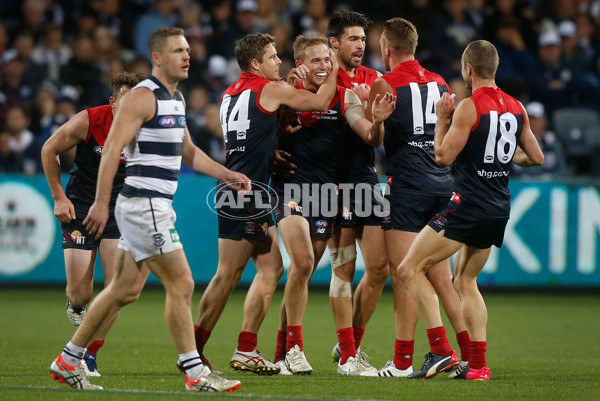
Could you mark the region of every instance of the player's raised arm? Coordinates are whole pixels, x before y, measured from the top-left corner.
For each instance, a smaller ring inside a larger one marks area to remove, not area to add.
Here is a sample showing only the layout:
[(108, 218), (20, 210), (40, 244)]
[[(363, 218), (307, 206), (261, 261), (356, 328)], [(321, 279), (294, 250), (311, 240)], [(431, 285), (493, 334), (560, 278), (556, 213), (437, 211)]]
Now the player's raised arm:
[(455, 101), (447, 91), (436, 104), (436, 111), (437, 117), (434, 141), (434, 149), (438, 165), (445, 167), (452, 164), (465, 145), (469, 137), (471, 130), (477, 121), (477, 112), (474, 104), (471, 99), (464, 99), (455, 110)]
[(85, 110), (80, 112), (60, 127), (45, 143), (42, 148), (41, 157), (44, 172), (55, 203), (54, 208), (54, 213), (58, 220), (65, 223), (70, 221), (76, 218), (75, 210), (71, 201), (67, 198), (60, 179), (60, 165), (58, 155), (69, 150), (86, 139), (89, 126), (88, 112)]
[(118, 167), (122, 150), (134, 137), (139, 127), (153, 116), (156, 108), (154, 94), (145, 88), (141, 88), (125, 95), (117, 112), (104, 146), (99, 169), (95, 200), (88, 213), (83, 223), (91, 234), (95, 234), (98, 239), (103, 231), (108, 215), (108, 205), (115, 175)]
[(373, 100), (371, 108), (371, 114), (373, 117), (373, 122), (366, 118), (362, 103), (354, 91), (346, 90), (346, 111), (345, 116), (351, 127), (368, 145), (375, 147), (380, 146), (383, 142), (385, 132), (383, 123), (391, 114), (395, 107), (396, 97), (390, 92), (386, 92), (382, 95), (376, 94)]

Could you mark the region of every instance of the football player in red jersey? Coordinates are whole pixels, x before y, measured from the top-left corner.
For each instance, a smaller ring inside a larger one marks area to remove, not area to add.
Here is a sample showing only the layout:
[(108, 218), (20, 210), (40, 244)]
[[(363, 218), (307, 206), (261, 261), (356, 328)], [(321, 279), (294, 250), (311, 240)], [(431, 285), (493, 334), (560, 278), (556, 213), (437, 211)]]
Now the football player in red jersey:
[[(124, 158), (121, 159), (119, 171), (114, 183), (110, 205), (111, 215), (101, 239), (97, 240), (87, 232), (82, 222), (94, 200), (98, 170), (104, 142), (109, 131), (121, 97), (146, 77), (142, 74), (123, 72), (112, 80), (113, 93), (109, 100), (109, 105), (100, 106), (81, 111), (63, 125), (47, 140), (42, 149), (42, 161), (45, 175), (55, 203), (54, 212), (62, 227), (66, 277), (67, 314), (71, 323), (78, 327), (86, 313), (86, 306), (92, 297), (94, 269), (97, 251), (99, 252), (103, 270), (105, 287), (109, 284), (113, 276), (114, 257), (120, 234), (114, 216), (114, 208), (117, 195), (121, 189), (125, 177)], [(67, 151), (77, 146), (73, 168), (71, 169), (69, 181), (64, 191), (61, 182), (58, 155)], [(100, 376), (96, 364), (96, 354), (104, 342), (105, 332), (88, 347), (85, 357), (86, 365), (90, 376)]]
[[(396, 335), (393, 360), (388, 362), (376, 375), (383, 377), (404, 377), (413, 373), (414, 334), (418, 320), (418, 311), (405, 287), (395, 272), (418, 233), (447, 201), (452, 191), (450, 170), (436, 165), (433, 147), (436, 117), (434, 107), (441, 94), (450, 92), (448, 85), (439, 75), (424, 69), (414, 57), (418, 41), (418, 34), (413, 24), (403, 18), (394, 18), (385, 22), (381, 38), (382, 56), (386, 70), (390, 71), (374, 83), (371, 95), (392, 90), (398, 97), (398, 106), (385, 124), (386, 131), (384, 143), (386, 155), (386, 171), (388, 178), (386, 198), (390, 201), (390, 214), (384, 218), (383, 225), (388, 260), (394, 292), (394, 311)], [(445, 310), (456, 332), (463, 360), (468, 361), (469, 339), (459, 306), (460, 301), (452, 283), (450, 260), (446, 259), (435, 265), (429, 272), (428, 277), (441, 297)], [(456, 359), (447, 369), (458, 364)]]
[(492, 245), (501, 247), (510, 212), (510, 195), (508, 184), (511, 161), (520, 166), (540, 166), (543, 162), (544, 156), (530, 127), (526, 111), (520, 102), (503, 92), (495, 83), (495, 75), (499, 62), (498, 52), (492, 44), (483, 40), (471, 42), (466, 48), (461, 59), (463, 77), (467, 88), (472, 90), (472, 96), (459, 103), (455, 110), (454, 100), (445, 92), (436, 105), (437, 118), (434, 141), (435, 159), (440, 166), (454, 166), (453, 193), (446, 205), (423, 229), (415, 239), (398, 269), (398, 275), (406, 285), (417, 306), (426, 327), (431, 346), (422, 369), (408, 378), (429, 378), (444, 368), (452, 357), (438, 345), (448, 340), (441, 320), (437, 295), (426, 275), (432, 266), (457, 252), (454, 283), (460, 297), (461, 308), (471, 341), (468, 365), (461, 366), (450, 376), (455, 379), (476, 380), (490, 380), (490, 371), (486, 361), (487, 337), (487, 309), (477, 285), (477, 277), (487, 261)]

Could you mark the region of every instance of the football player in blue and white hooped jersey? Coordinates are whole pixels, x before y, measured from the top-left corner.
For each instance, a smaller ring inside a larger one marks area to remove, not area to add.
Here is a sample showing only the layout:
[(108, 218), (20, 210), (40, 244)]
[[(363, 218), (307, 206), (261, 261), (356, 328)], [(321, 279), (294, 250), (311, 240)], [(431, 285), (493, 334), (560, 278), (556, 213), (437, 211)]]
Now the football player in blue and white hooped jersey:
[(454, 100), (445, 92), (436, 105), (437, 119), (434, 140), (436, 162), (441, 166), (454, 165), (453, 192), (445, 208), (429, 222), (418, 235), (398, 269), (398, 275), (405, 283), (418, 308), (429, 336), (431, 349), (421, 370), (407, 377), (412, 378), (427, 378), (447, 369), (453, 355), (435, 350), (439, 343), (447, 342), (445, 330), (441, 319), (437, 294), (425, 274), (433, 265), (458, 251), (454, 272), (454, 285), (459, 293), (462, 311), (471, 341), (468, 365), (459, 367), (451, 376), (457, 379), (474, 380), (490, 380), (490, 371), (486, 361), (486, 339), (487, 311), (476, 281), (488, 258), (492, 244), (501, 247), (510, 212), (510, 193), (508, 189), (508, 175), (511, 161), (523, 167), (543, 164), (544, 156), (530, 127), (526, 111), (520, 103), (496, 86), (495, 75), (499, 60), (495, 47), (487, 41), (481, 40), (469, 43), (462, 57), (462, 74), (467, 88), (472, 90), (473, 96), (460, 102), (455, 112)]
[(172, 198), (177, 188), (177, 177), (182, 162), (195, 170), (223, 181), (236, 190), (251, 190), (250, 180), (242, 173), (234, 172), (215, 162), (193, 144), (185, 124), (185, 106), (182, 95), (177, 89), (178, 82), (187, 78), (190, 60), (190, 48), (180, 28), (159, 28), (152, 35), (147, 46), (153, 63), (152, 75), (124, 97), (108, 135), (101, 160), (95, 200), (84, 222), (89, 233), (100, 236), (107, 220), (110, 192), (122, 149), (127, 159), (125, 184), (117, 200), (115, 214), (121, 234), (114, 278), (110, 285), (96, 297), (89, 310), (88, 315), (63, 351), (50, 366), (51, 377), (74, 387), (84, 389), (99, 389), (91, 385), (80, 366), (85, 347), (93, 340), (99, 328), (113, 323), (121, 307), (136, 300), (150, 271), (164, 284), (167, 294), (165, 317), (186, 375), (186, 389), (192, 391), (233, 391), (242, 385), (238, 380), (231, 381), (212, 374), (209, 367), (203, 364), (196, 348), (190, 307), (194, 284), (191, 272), (175, 227), (175, 213), (172, 206)]

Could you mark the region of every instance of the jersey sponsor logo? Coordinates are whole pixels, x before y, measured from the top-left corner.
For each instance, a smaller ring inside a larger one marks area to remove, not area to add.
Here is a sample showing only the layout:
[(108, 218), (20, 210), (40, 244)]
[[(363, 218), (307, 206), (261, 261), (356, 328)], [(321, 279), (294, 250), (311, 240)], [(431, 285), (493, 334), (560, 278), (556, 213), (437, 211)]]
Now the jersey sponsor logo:
[[(424, 148), (426, 147), (430, 147), (434, 146), (434, 141), (432, 140), (430, 141), (420, 141), (422, 142), (412, 141), (408, 142), (407, 144), (414, 147)], [(422, 127), (416, 127), (415, 129), (416, 131), (421, 130), (422, 130)]]
[(344, 207), (343, 210), (342, 216), (344, 220), (352, 220), (352, 212), (346, 207)]
[(302, 213), (302, 206), (298, 205), (298, 203), (294, 201), (289, 201), (287, 204), (287, 205), (290, 209), (295, 211), (299, 213)]
[(171, 240), (173, 243), (180, 242), (180, 238), (175, 228), (171, 228), (173, 229), (169, 229), (170, 236)]
[(226, 151), (227, 156), (228, 156), (235, 152), (245, 152), (245, 146), (240, 146), (233, 148)]
[[(95, 153), (99, 155), (100, 156), (102, 156), (103, 152), (103, 146), (99, 145), (95, 145), (93, 149)], [(123, 152), (121, 152), (120, 157), (120, 164), (123, 164), (125, 161), (125, 156)]]
[(85, 244), (85, 240), (86, 236), (83, 236), (81, 232), (77, 230), (75, 230), (70, 233), (71, 240), (76, 244), (80, 245)]
[(451, 197), (451, 201), (458, 204), (461, 202), (461, 195), (455, 192), (453, 192)]
[(156, 247), (160, 247), (164, 245), (165, 242), (164, 237), (162, 233), (156, 233), (152, 235), (153, 239), (153, 242)]
[(244, 228), (245, 233), (250, 234), (254, 234), (255, 232), (255, 223), (250, 221), (247, 221), (245, 225), (245, 230)]
[(186, 117), (184, 116), (180, 116), (182, 117), (179, 117), (178, 121), (180, 126), (185, 127), (186, 127)]
[(324, 228), (319, 228), (316, 230), (316, 234), (324, 234), (326, 229)]
[(163, 126), (164, 127), (171, 127), (175, 125), (176, 123), (176, 121), (174, 117), (172, 116), (163, 116), (159, 121), (159, 125)]
[(320, 228), (326, 228), (328, 224), (327, 221), (323, 220), (317, 220), (315, 223), (316, 226)]
[(500, 177), (508, 177), (510, 171), (487, 171), (483, 169), (477, 171), (478, 176), (483, 177), (488, 179)]

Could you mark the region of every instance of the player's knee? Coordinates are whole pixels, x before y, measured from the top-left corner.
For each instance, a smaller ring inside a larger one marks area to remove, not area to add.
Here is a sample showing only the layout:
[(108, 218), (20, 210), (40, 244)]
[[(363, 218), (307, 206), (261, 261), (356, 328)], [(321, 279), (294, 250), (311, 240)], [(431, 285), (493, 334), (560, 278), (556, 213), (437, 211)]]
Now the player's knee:
[(331, 281), (330, 283), (329, 294), (330, 298), (352, 298), (352, 283), (339, 277), (334, 273), (332, 273)]
[(383, 263), (366, 269), (365, 274), (367, 276), (367, 280), (374, 285), (383, 285), (387, 280), (389, 276), (389, 272), (387, 263)]
[(459, 294), (464, 293), (469, 290), (475, 287), (476, 288), (477, 287), (476, 280), (476, 279), (462, 275), (458, 275), (454, 277), (453, 283), (454, 287)]
[(71, 287), (67, 286), (66, 294), (71, 304), (75, 306), (80, 307), (87, 305), (91, 299), (92, 293), (92, 288)]
[(348, 246), (337, 248), (330, 248), (330, 257), (333, 270), (342, 266), (351, 261), (355, 260), (357, 255), (356, 250), (356, 246), (357, 245), (353, 244)]
[(295, 276), (300, 280), (304, 281), (308, 281), (310, 279), (314, 265), (314, 256), (308, 254), (304, 257), (294, 258), (291, 269), (290, 273)]
[(400, 280), (405, 283), (408, 281), (410, 281), (412, 277), (414, 277), (415, 270), (413, 266), (410, 266), (404, 263), (404, 260), (398, 267), (395, 273)]

